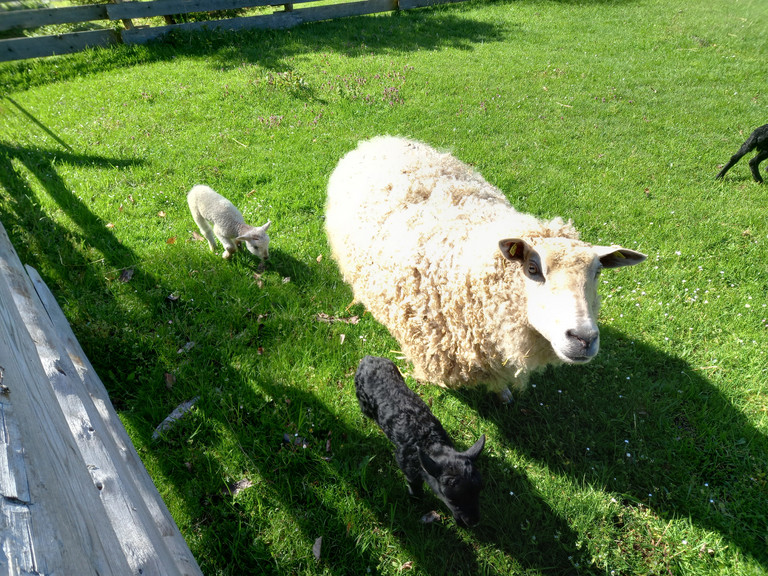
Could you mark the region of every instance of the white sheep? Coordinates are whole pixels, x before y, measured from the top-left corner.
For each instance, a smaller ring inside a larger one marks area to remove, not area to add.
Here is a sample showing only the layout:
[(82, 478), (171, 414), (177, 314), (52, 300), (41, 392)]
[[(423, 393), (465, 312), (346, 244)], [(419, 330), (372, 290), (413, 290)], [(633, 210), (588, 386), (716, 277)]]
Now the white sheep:
[(254, 227), (246, 224), (240, 211), (227, 199), (206, 185), (196, 185), (188, 192), (187, 199), (191, 214), (203, 235), (207, 240), (211, 251), (216, 252), (216, 237), (224, 247), (223, 258), (227, 259), (238, 250), (240, 243), (244, 242), (250, 252), (264, 260), (269, 258), (268, 248), (270, 239), (266, 232), (271, 224), (271, 220), (259, 227)]
[(597, 277), (601, 269), (633, 265), (645, 261), (646, 255), (617, 246), (595, 246), (578, 240), (576, 228), (559, 218), (547, 221), (516, 211), (501, 192), (463, 162), (419, 142), (384, 135), (362, 143), (342, 159), (329, 179), (326, 209), (326, 229), (332, 253), (355, 296), (391, 332), (414, 367), (413, 377), (448, 387), (484, 384), (506, 402), (512, 398), (509, 386), (523, 390), (532, 372), (549, 364), (582, 364), (592, 359), (599, 349)]

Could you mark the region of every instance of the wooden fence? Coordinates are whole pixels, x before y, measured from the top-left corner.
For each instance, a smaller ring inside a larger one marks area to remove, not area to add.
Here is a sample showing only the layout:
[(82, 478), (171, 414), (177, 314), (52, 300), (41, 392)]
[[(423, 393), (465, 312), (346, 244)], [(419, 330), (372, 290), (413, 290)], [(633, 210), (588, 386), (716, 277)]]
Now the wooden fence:
[(22, 265), (0, 222), (0, 551), (0, 576), (53, 574), (85, 576), (203, 576), (198, 566), (118, 418), (102, 384), (82, 350), (55, 299), (35, 270)]
[[(143, 43), (161, 36), (172, 30), (200, 30), (205, 28), (229, 30), (289, 28), (303, 23), (398, 10), (403, 10), (461, 0), (369, 0), (340, 2), (318, 5), (317, 0), (292, 0), (291, 4), (272, 0), (161, 0), (116, 2), (112, 3), (42, 9), (8, 11), (0, 13), (0, 31), (32, 29), (47, 25), (80, 23), (100, 20), (121, 21), (124, 29), (118, 30), (118, 25), (98, 30), (32, 37), (22, 37), (0, 40), (0, 61), (16, 60), (75, 52), (90, 47), (105, 46), (118, 43)], [(178, 24), (173, 23), (173, 16), (183, 14), (249, 8), (280, 8), (266, 14)], [(134, 25), (133, 20), (164, 16), (165, 26)], [(301, 8), (295, 6), (312, 1), (312, 6)]]

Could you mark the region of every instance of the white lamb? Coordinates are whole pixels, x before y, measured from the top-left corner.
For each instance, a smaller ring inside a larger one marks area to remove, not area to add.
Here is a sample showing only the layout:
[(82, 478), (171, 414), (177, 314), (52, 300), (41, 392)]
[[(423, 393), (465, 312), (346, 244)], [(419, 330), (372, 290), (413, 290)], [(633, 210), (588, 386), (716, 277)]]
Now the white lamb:
[(326, 210), (326, 229), (332, 253), (358, 301), (389, 329), (414, 367), (414, 377), (448, 387), (484, 384), (504, 401), (511, 400), (510, 386), (523, 390), (532, 371), (553, 363), (582, 364), (592, 359), (599, 349), (597, 277), (601, 269), (639, 264), (646, 255), (617, 246), (595, 246), (578, 240), (576, 228), (559, 218), (547, 221), (516, 211), (502, 193), (465, 164), (422, 143), (384, 135), (362, 143), (341, 160), (329, 180)]
[(254, 227), (246, 224), (240, 211), (228, 200), (206, 185), (196, 185), (190, 191), (187, 196), (188, 203), (192, 216), (202, 233), (208, 241), (211, 251), (216, 252), (216, 237), (224, 247), (223, 258), (227, 259), (238, 250), (240, 243), (244, 242), (250, 252), (264, 260), (269, 258), (268, 247), (270, 239), (266, 232), (271, 224), (271, 220), (259, 227)]

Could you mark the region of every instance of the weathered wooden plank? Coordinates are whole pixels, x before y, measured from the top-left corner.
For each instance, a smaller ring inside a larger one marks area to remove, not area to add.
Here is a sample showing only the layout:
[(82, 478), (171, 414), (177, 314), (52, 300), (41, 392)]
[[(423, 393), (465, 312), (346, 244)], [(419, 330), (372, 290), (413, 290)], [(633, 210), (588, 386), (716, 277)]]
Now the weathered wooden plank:
[(96, 20), (108, 19), (106, 4), (97, 4), (95, 5), (72, 6), (60, 8), (20, 10), (3, 12), (0, 22), (0, 31), (16, 28), (34, 28), (46, 25), (84, 22)]
[(464, 0), (398, 0), (399, 9), (403, 10), (407, 10), (415, 8), (426, 7), (436, 5), (451, 3), (456, 3)]
[[(188, 547), (148, 473), (144, 467), (124, 427), (120, 421), (109, 399), (107, 391), (81, 347), (56, 300), (36, 270), (26, 265), (26, 270), (64, 348), (83, 384), (85, 391), (94, 403), (106, 431), (110, 434), (116, 450), (112, 455), (123, 464), (121, 476), (135, 487), (150, 517), (144, 519), (158, 528), (157, 543), (161, 542), (167, 548), (174, 566), (178, 567), (178, 573), (186, 575), (201, 575), (200, 570)], [(169, 570), (163, 574), (173, 574)]]
[(0, 61), (7, 61), (65, 54), (80, 51), (90, 47), (105, 46), (119, 42), (119, 36), (115, 30), (98, 30), (92, 31), (70, 33), (53, 36), (18, 38), (0, 40)]
[[(8, 400), (9, 392), (2, 392), (0, 396), (0, 493), (6, 499), (16, 501), (29, 502), (30, 498), (28, 484), (24, 471), (23, 449), (22, 438), (12, 404)], [(0, 365), (0, 386), (4, 386), (2, 382), (4, 369)]]
[(57, 407), (58, 403), (29, 334), (14, 303), (14, 299), (6, 279), (7, 262), (17, 257), (0, 224), (0, 259), (0, 364), (3, 368), (4, 406), (10, 405), (23, 442), (23, 469), (8, 472), (25, 475), (15, 483), (27, 482), (30, 498), (26, 501), (3, 495), (2, 528), (0, 544), (9, 574), (65, 574), (118, 576), (130, 573), (130, 569), (121, 552), (119, 543), (107, 521), (105, 511), (63, 415), (58, 409), (47, 410), (43, 407)]
[[(276, 5), (283, 5), (275, 0), (157, 0), (149, 2), (135, 1), (135, 0), (107, 6), (107, 11), (111, 19), (134, 18), (144, 18), (152, 16), (159, 16), (197, 12), (204, 12)], [(296, 0), (296, 2), (308, 2), (316, 0)]]
[(203, 22), (188, 23), (159, 27), (129, 30), (121, 32), (124, 43), (143, 43), (160, 37), (174, 30), (191, 31), (197, 31), (207, 29), (220, 29), (230, 31), (253, 29), (276, 29), (293, 27), (303, 23), (353, 16), (358, 16), (389, 11), (396, 9), (396, 0), (366, 0), (362, 1), (314, 7), (275, 13), (266, 15)]
[[(101, 567), (99, 559), (92, 567), (98, 574), (137, 574), (165, 576), (202, 576), (197, 565), (113, 410), (104, 388), (79, 347), (66, 319), (39, 275), (30, 268), (24, 271), (0, 223), (0, 278), (9, 291), (2, 296), (3, 307), (15, 312), (18, 318), (14, 326), (20, 326), (37, 355), (32, 358), (43, 375), (44, 388), (50, 394), (46, 402), (36, 402), (40, 415), (63, 419), (67, 429), (56, 436), (69, 444), (69, 450), (63, 452), (71, 465), (79, 467), (79, 483), (71, 487), (76, 491), (89, 493), (97, 499), (82, 508), (86, 517), (105, 541), (104, 549), (110, 562)], [(61, 568), (63, 564), (55, 557), (45, 573), (90, 574)], [(51, 527), (47, 539), (55, 542), (61, 530), (71, 530), (65, 525), (54, 521), (45, 523)], [(29, 424), (35, 425), (34, 419), (23, 420), (20, 415), (18, 420), (25, 446), (24, 454), (31, 453), (26, 441)], [(54, 510), (71, 505), (70, 499), (52, 500)], [(70, 352), (57, 334), (64, 326)], [(24, 532), (20, 523), (12, 534)], [(39, 503), (34, 501), (30, 511), (37, 510)], [(43, 464), (38, 462), (35, 467), (28, 465), (27, 472)], [(34, 546), (40, 542), (34, 536), (31, 540)], [(17, 539), (17, 546), (21, 546), (25, 540)], [(78, 358), (77, 368), (72, 357)], [(6, 370), (5, 385), (9, 384)], [(30, 279), (30, 272), (36, 281)]]

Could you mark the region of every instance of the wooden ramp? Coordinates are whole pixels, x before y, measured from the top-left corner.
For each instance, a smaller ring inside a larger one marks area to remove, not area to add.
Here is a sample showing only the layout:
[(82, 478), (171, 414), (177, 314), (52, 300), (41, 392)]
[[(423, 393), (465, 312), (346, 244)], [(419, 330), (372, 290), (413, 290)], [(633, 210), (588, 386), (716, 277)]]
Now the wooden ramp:
[(116, 414), (105, 389), (82, 350), (52, 294), (34, 269), (22, 265), (0, 222), (0, 497), (0, 575), (57, 575), (68, 576), (149, 575), (166, 576), (202, 574)]

